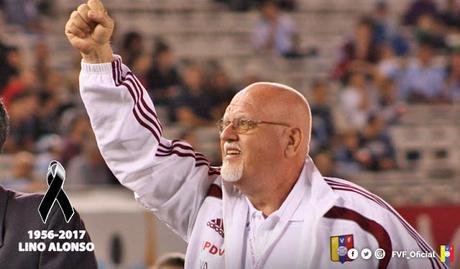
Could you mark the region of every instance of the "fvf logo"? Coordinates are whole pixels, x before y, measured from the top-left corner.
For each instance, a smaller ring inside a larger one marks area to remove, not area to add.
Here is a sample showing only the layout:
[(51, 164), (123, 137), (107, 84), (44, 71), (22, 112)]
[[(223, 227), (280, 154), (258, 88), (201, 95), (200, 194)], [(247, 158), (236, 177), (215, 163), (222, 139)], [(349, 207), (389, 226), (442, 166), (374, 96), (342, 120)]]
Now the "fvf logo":
[(214, 255), (223, 256), (225, 251), (223, 251), (225, 250), (220, 248), (208, 241), (206, 241), (203, 243), (203, 247), (202, 249), (209, 252), (210, 254)]

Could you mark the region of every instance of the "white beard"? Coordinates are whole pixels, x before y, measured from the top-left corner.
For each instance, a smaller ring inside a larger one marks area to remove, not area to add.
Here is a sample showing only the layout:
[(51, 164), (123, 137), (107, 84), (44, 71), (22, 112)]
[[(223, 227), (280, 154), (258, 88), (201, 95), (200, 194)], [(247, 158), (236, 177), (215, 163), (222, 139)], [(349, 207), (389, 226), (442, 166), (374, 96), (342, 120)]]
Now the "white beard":
[(243, 161), (241, 160), (236, 163), (234, 163), (230, 164), (228, 161), (224, 160), (220, 172), (223, 179), (227, 182), (234, 183), (232, 182), (237, 182), (242, 177), (243, 171)]

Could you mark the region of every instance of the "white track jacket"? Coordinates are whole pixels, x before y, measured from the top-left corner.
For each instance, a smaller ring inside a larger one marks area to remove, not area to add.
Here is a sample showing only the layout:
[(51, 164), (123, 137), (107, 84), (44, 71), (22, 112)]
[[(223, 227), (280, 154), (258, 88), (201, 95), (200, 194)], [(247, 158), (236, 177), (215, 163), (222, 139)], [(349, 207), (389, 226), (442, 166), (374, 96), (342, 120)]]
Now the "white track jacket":
[[(256, 257), (249, 255), (248, 217), (249, 207), (245, 197), (230, 184), (223, 182), (218, 168), (212, 167), (204, 156), (196, 151), (187, 143), (162, 137), (162, 128), (151, 99), (139, 81), (121, 61), (120, 56), (114, 56), (114, 62), (103, 64), (82, 64), (80, 79), (81, 95), (90, 118), (100, 150), (109, 167), (123, 185), (133, 191), (136, 199), (185, 240), (188, 244), (186, 256), (186, 268), (230, 269), (243, 268), (261, 268), (274, 269), (287, 268), (336, 269), (355, 268), (387, 268), (402, 269), (447, 268), (429, 246), (407, 222), (389, 205), (379, 197), (352, 183), (341, 179), (323, 177), (316, 168), (311, 159), (307, 156), (303, 170), (295, 186), (284, 203), (278, 217), (270, 219), (271, 225), (263, 226), (269, 236), (264, 252)], [(355, 249), (358, 257), (353, 260), (353, 252), (349, 249)], [(371, 252), (362, 251), (367, 247)]]

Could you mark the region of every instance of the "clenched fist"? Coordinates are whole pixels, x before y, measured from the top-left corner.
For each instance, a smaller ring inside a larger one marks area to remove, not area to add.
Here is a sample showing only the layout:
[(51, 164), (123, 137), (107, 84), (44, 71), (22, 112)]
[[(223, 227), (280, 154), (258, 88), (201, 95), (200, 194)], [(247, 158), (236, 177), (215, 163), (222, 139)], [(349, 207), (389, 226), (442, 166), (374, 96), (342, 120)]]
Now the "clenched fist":
[(114, 27), (114, 23), (107, 13), (101, 1), (99, 0), (90, 0), (85, 4), (81, 4), (76, 10), (71, 13), (70, 17), (65, 26), (65, 33), (69, 41), (73, 47), (79, 50), (85, 62), (92, 63), (98, 63), (111, 62), (113, 53), (110, 44), (110, 40)]

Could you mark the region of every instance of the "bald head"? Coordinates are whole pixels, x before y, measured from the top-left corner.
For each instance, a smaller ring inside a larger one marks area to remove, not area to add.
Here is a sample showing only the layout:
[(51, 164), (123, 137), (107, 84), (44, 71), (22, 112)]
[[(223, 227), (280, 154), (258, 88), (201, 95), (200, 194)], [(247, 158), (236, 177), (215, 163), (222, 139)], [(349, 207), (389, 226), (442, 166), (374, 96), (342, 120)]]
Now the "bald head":
[(251, 109), (257, 112), (261, 119), (270, 121), (286, 123), (293, 127), (299, 128), (304, 135), (305, 139), (304, 143), (308, 145), (310, 141), (311, 129), (311, 112), (307, 101), (303, 95), (296, 90), (283, 84), (267, 82), (258, 82), (249, 85), (235, 95), (230, 105), (237, 104), (247, 106), (251, 106)]
[[(305, 98), (297, 91), (287, 86), (281, 84), (264, 82), (259, 82), (250, 85), (235, 95), (225, 112), (223, 122), (229, 123), (221, 130), (220, 138), (223, 162), (221, 170), (221, 175), (225, 181), (231, 182), (241, 191), (248, 196), (254, 204), (260, 198), (263, 205), (263, 200), (276, 198), (275, 209), (279, 206), (278, 202), (283, 201), (301, 173), (309, 147), (311, 127), (311, 114), (309, 106)], [(245, 130), (238, 129), (235, 125), (241, 123), (238, 119), (245, 119), (249, 121), (261, 121), (261, 125), (253, 125)]]

